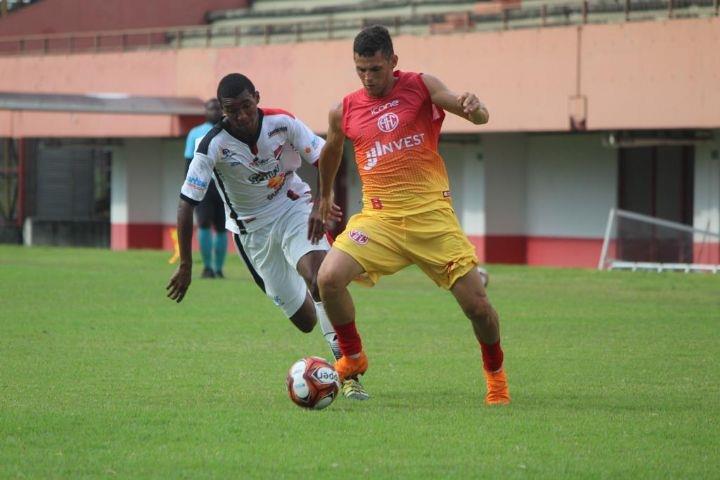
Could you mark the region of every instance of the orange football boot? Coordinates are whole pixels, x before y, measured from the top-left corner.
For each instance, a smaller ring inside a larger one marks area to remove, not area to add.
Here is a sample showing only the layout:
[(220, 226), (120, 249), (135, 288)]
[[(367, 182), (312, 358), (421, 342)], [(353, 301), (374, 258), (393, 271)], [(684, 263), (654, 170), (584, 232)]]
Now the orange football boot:
[(361, 351), (357, 358), (351, 358), (347, 356), (343, 356), (335, 363), (334, 367), (340, 378), (341, 382), (349, 378), (357, 378), (357, 376), (365, 373), (368, 367), (368, 360), (366, 354)]
[(485, 404), (490, 405), (505, 405), (510, 403), (510, 398), (506, 375), (504, 369), (492, 373), (482, 369), (485, 375), (487, 386), (487, 392), (485, 400)]

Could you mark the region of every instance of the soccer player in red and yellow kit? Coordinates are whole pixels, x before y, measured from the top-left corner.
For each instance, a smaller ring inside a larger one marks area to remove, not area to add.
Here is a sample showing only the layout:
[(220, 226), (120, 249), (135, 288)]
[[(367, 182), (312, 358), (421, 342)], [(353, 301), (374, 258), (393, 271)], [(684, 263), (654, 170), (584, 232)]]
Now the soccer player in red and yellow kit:
[(332, 204), (332, 187), (340, 163), (345, 137), (353, 141), (357, 166), (363, 186), (363, 211), (351, 218), (345, 230), (339, 235), (318, 272), (318, 283), (328, 316), (336, 331), (343, 356), (335, 365), (341, 378), (353, 378), (366, 372), (368, 364), (355, 323), (355, 308), (347, 287), (352, 280), (361, 275), (373, 285), (380, 276), (394, 273), (410, 264), (416, 264), (442, 288), (449, 289), (470, 321), (480, 346), (487, 387), (485, 402), (489, 404), (507, 404), (510, 400), (501, 347), (498, 316), (488, 300), (474, 249), (462, 231), (452, 208), (448, 177), (444, 162), (437, 150), (440, 127), (447, 111), (477, 124), (487, 123), (490, 115), (474, 93), (455, 94), (434, 76), (394, 70), (398, 62), (388, 30), (378, 25), (364, 28), (354, 40), (354, 63), (363, 87), (345, 97), (341, 103), (330, 111), (328, 137), (319, 159), (320, 196), (309, 222), (309, 237), (316, 242), (323, 235)]

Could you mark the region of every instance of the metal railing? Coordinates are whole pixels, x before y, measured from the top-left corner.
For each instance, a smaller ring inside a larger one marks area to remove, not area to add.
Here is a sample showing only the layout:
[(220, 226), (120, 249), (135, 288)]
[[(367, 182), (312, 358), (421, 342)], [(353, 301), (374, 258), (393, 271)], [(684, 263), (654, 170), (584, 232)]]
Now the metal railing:
[(233, 26), (220, 26), (216, 25), (152, 28), (125, 30), (15, 36), (0, 37), (0, 55), (59, 54), (109, 52), (156, 49), (199, 48), (294, 42), (352, 37), (364, 26), (376, 23), (384, 24), (395, 34), (448, 34), (460, 32), (486, 31), (645, 20), (719, 16), (720, 0), (628, 0), (592, 1), (585, 0), (563, 4), (536, 4), (515, 8), (505, 8), (492, 13), (454, 12), (366, 18), (360, 11), (355, 19), (339, 19), (329, 14), (323, 20), (298, 18), (294, 21), (271, 19), (256, 19), (247, 24), (239, 23)]

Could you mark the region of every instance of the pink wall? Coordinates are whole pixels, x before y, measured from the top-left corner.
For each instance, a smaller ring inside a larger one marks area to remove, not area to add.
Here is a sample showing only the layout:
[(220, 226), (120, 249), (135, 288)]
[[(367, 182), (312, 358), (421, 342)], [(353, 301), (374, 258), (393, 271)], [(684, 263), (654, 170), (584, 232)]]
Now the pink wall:
[[(173, 51), (157, 52), (142, 51), (129, 54), (95, 54), (48, 56), (6, 57), (0, 59), (0, 91), (9, 91), (80, 94), (117, 92), (138, 95), (161, 96), (173, 96), (177, 90), (177, 53)], [(0, 136), (29, 137), (170, 137), (180, 135), (188, 129), (178, 117), (157, 115), (109, 115), (82, 113), (38, 112), (29, 111), (19, 112), (0, 111)]]
[(104, 53), (92, 54), (0, 57), (0, 91), (18, 92), (71, 93), (83, 94), (88, 93), (119, 92), (130, 94), (156, 96), (172, 96), (177, 94), (179, 79), (186, 74), (179, 70), (177, 51), (139, 51), (131, 53)]
[[(720, 76), (720, 34), (720, 18), (713, 18), (539, 29), (421, 37), (406, 36), (395, 39), (401, 69), (421, 70), (438, 76), (456, 91), (475, 90), (490, 108), (491, 122), (482, 129), (456, 118), (448, 118), (444, 132), (568, 131), (570, 111), (578, 107), (569, 100), (578, 93), (587, 97), (587, 124), (590, 129), (720, 128), (720, 95), (716, 94)], [(256, 81), (264, 106), (280, 106), (297, 114), (318, 132), (325, 132), (328, 107), (359, 85), (351, 58), (351, 39), (333, 41), (226, 48), (67, 55), (0, 57), (0, 91), (51, 92), (120, 92), (150, 95), (211, 96), (220, 77), (232, 71), (242, 71)], [(0, 121), (0, 135), (29, 135), (24, 125)], [(56, 124), (33, 122), (32, 135), (54, 136)], [(113, 121), (106, 121), (103, 135), (113, 136)], [(135, 135), (145, 135), (146, 125), (138, 123)], [(577, 47), (581, 50), (578, 81)], [(74, 136), (84, 135), (80, 127)]]
[(623, 24), (595, 25), (584, 27), (582, 38), (581, 89), (588, 99), (588, 129), (670, 128), (694, 127), (701, 128), (717, 128), (720, 123), (720, 17), (704, 19)]
[(8, 17), (0, 19), (0, 36), (24, 35), (46, 33), (59, 33), (173, 26), (196, 25), (205, 23), (205, 13), (212, 10), (243, 8), (249, 4), (246, 0), (176, 0), (45, 0), (12, 12)]

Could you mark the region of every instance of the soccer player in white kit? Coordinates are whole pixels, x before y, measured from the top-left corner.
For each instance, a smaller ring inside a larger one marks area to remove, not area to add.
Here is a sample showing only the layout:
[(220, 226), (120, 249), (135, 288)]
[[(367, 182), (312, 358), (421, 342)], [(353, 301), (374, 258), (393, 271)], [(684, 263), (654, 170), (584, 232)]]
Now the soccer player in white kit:
[[(236, 73), (225, 76), (219, 83), (217, 93), (225, 117), (198, 143), (180, 194), (177, 224), (180, 262), (167, 287), (169, 299), (181, 302), (191, 284), (193, 209), (203, 199), (211, 182), (215, 181), (225, 206), (227, 230), (232, 232), (238, 252), (243, 259), (257, 284), (301, 331), (310, 332), (319, 320), (322, 332), (337, 359), (341, 355), (335, 334), (322, 305), (316, 280), (319, 268), (330, 246), (325, 238), (314, 246), (308, 239), (307, 229), (308, 219), (313, 207), (310, 187), (295, 173), (302, 160), (314, 165), (318, 160), (324, 141), (290, 113), (277, 109), (258, 108), (260, 97), (251, 81), (244, 75)], [(367, 399), (368, 395), (360, 383), (352, 378), (343, 383), (342, 391), (347, 398)], [(332, 215), (337, 221), (342, 213), (336, 205)]]

